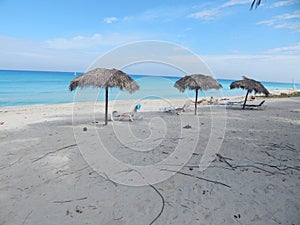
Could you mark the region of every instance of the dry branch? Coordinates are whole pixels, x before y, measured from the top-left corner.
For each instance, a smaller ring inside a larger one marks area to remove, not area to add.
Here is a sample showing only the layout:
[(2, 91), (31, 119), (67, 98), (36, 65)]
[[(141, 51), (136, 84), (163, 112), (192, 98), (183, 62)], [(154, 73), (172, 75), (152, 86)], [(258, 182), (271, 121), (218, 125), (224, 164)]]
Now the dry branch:
[(25, 218), (22, 224), (23, 225), (24, 225), (29, 216), (32, 214), (33, 210), (31, 210), (27, 216)]
[(67, 203), (75, 201), (84, 200), (88, 198), (89, 197), (81, 197), (83, 198), (73, 199), (67, 200), (57, 201), (52, 202), (54, 203)]
[(273, 168), (274, 168), (280, 171), (284, 171), (290, 169), (291, 169), (295, 170), (300, 171), (300, 167), (299, 166), (295, 166), (295, 167), (283, 165), (284, 166), (279, 166), (263, 163), (259, 162), (255, 162), (255, 164), (266, 166)]
[(21, 156), (20, 158), (6, 166), (0, 168), (0, 170), (4, 169), (8, 167), (10, 167), (17, 163), (21, 161), (21, 159), (25, 156)]
[(154, 185), (149, 184), (149, 186), (155, 190), (161, 198), (162, 200), (162, 207), (158, 215), (151, 221), (150, 225), (152, 225), (161, 215), (164, 209), (165, 205), (165, 200), (163, 196), (158, 190), (158, 189), (153, 186)]
[(58, 149), (54, 151), (49, 152), (45, 154), (40, 157), (33, 160), (32, 162), (35, 162), (45, 157), (50, 154), (52, 154), (65, 149), (72, 147), (77, 146), (77, 144), (71, 144), (73, 145), (69, 145)]
[(218, 184), (225, 186), (229, 188), (230, 188), (232, 187), (224, 183), (218, 181), (212, 180), (205, 178), (201, 177), (186, 173), (178, 171), (163, 169), (162, 170), (164, 171), (175, 172), (175, 173), (191, 177), (202, 180), (206, 181), (211, 183)]
[(227, 161), (226, 158), (228, 157), (225, 157), (219, 154), (216, 154), (216, 155), (219, 159), (220, 162), (225, 162), (231, 169), (244, 168), (251, 167), (268, 173), (272, 175), (278, 174), (287, 175), (284, 173), (278, 172), (280, 171), (284, 171), (290, 169), (296, 170), (299, 171), (300, 169), (300, 167), (296, 166), (297, 167), (285, 166), (278, 166), (265, 163), (257, 162), (252, 162), (255, 164), (264, 166), (268, 166), (268, 167), (277, 169), (279, 171), (274, 172), (267, 170), (255, 165), (234, 165), (234, 166)]
[(216, 155), (219, 159), (220, 162), (224, 162), (233, 169), (234, 169), (234, 165), (233, 167), (227, 160), (228, 159), (233, 160), (227, 157), (225, 157), (219, 154), (216, 154)]

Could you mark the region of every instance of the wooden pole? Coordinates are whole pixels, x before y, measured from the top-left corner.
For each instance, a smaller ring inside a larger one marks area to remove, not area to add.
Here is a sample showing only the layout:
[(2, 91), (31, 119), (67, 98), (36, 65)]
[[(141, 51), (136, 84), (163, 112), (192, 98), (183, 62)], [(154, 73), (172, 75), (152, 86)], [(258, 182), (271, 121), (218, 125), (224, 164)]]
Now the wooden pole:
[(196, 92), (195, 103), (195, 110), (194, 115), (197, 115), (197, 106), (198, 92), (198, 88), (196, 88)]
[(108, 86), (106, 86), (106, 88), (105, 93), (106, 91), (105, 96), (105, 125), (109, 124), (108, 123)]
[(242, 110), (243, 108), (244, 110), (246, 103), (248, 97), (249, 91), (248, 89), (244, 102)]

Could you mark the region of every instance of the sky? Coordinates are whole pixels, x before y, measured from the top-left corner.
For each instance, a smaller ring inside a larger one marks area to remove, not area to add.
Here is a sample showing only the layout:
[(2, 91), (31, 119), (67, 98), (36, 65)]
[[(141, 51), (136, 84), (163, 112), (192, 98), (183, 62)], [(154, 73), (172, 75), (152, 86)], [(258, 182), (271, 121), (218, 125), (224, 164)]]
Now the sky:
[[(262, 0), (262, 4), (257, 9), (249, 10), (252, 0), (151, 0), (133, 0), (129, 1), (119, 0), (106, 1), (98, 0), (43, 0), (0, 0), (0, 69), (26, 70), (67, 71), (84, 72), (98, 59), (102, 56), (132, 43), (147, 41), (157, 41), (182, 48), (199, 57), (212, 72), (215, 77), (226, 79), (238, 79), (245, 75), (261, 81), (300, 82), (300, 0)], [(158, 66), (151, 70), (148, 65), (131, 68), (130, 73), (139, 74), (172, 75)], [(152, 52), (154, 47), (150, 45), (145, 52)], [(177, 59), (188, 61), (184, 54)], [(196, 70), (197, 66), (190, 63), (188, 66)], [(125, 55), (116, 56), (115, 60), (120, 60)], [(129, 48), (130, 53), (136, 50)]]

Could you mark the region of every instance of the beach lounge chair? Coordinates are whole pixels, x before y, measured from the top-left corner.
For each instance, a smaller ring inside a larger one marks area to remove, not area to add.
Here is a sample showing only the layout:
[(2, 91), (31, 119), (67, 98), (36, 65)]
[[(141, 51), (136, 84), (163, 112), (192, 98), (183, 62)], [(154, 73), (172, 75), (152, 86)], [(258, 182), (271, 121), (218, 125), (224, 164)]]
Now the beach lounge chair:
[(218, 99), (214, 99), (214, 98), (212, 95), (209, 101), (206, 102), (210, 105), (217, 104), (218, 103)]
[(114, 121), (131, 121), (131, 122), (135, 120), (142, 120), (144, 116), (138, 115), (137, 111), (140, 110), (141, 106), (140, 104), (137, 104), (132, 112), (120, 113), (117, 111), (116, 110), (111, 113), (111, 120)]
[(233, 107), (231, 106), (238, 106), (236, 105), (241, 106), (243, 103), (243, 101), (230, 101), (226, 103), (225, 104), (225, 105)]
[(134, 109), (134, 112), (136, 112), (140, 110), (141, 108), (141, 104), (137, 104)]
[[(195, 104), (200, 105), (202, 103), (204, 105), (217, 105), (219, 104), (219, 100), (214, 98), (212, 95), (211, 98), (208, 100), (204, 98), (200, 99), (202, 100), (197, 101), (197, 103)], [(191, 101), (193, 102), (194, 105), (195, 103), (195, 101)]]
[(189, 99), (189, 101), (188, 99), (182, 107), (165, 107), (161, 110), (164, 112), (169, 113), (175, 113), (177, 114), (181, 112), (185, 112), (188, 111), (189, 106), (190, 107), (192, 100)]
[(259, 104), (258, 105), (252, 104), (247, 105), (249, 104), (247, 104), (245, 105), (245, 109), (256, 109), (254, 108), (259, 109), (260, 109), (265, 102), (265, 100), (264, 100)]
[(133, 117), (132, 119), (133, 113), (119, 113), (119, 112), (115, 110), (115, 111), (112, 112), (111, 116), (111, 120), (114, 121), (133, 121)]

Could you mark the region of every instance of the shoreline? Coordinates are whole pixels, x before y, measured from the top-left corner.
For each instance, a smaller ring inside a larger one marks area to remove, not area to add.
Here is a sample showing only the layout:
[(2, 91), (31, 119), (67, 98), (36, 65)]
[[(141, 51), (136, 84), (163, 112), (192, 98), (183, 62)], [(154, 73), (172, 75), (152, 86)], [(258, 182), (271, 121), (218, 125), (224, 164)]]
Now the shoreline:
[[(12, 106), (0, 107), (0, 131), (15, 130), (21, 128), (23, 129), (31, 124), (42, 122), (48, 122), (55, 121), (67, 118), (72, 122), (74, 115), (84, 116), (85, 115), (89, 115), (91, 121), (97, 121), (101, 124), (104, 118), (104, 114), (105, 102), (74, 102), (72, 103), (50, 104), (18, 106)], [(145, 99), (140, 101), (136, 100), (118, 100), (110, 101), (108, 105), (108, 113), (110, 118), (112, 111), (116, 110), (121, 113), (132, 112), (136, 104), (141, 104), (141, 108), (140, 113), (147, 113), (152, 112), (154, 113), (161, 112), (164, 107), (171, 107), (180, 108), (187, 102), (188, 98), (178, 98), (174, 99)], [(299, 97), (283, 98), (270, 98), (257, 95), (255, 100), (247, 100), (253, 104), (259, 104), (262, 98), (266, 100), (265, 106), (273, 102), (281, 102), (287, 99), (299, 99)], [(237, 96), (223, 99), (221, 97), (217, 102), (224, 106), (224, 103), (232, 101), (243, 101), (246, 96)], [(199, 112), (201, 108), (212, 107), (217, 106), (204, 103), (198, 105)], [(190, 111), (194, 111), (194, 103), (191, 103), (189, 107)], [(290, 94), (289, 90), (280, 93)]]
[[(55, 103), (34, 104), (22, 105), (1, 106), (0, 105), (0, 110), (7, 109), (21, 108), (26, 107), (24, 108), (33, 107), (51, 106), (58, 105), (63, 105), (80, 104), (85, 104), (85, 103), (89, 104), (94, 103), (92, 102), (86, 102), (82, 101), (84, 102), (75, 102)], [(274, 97), (282, 95), (296, 93), (300, 92), (300, 89), (294, 90), (290, 89), (287, 89), (283, 90), (278, 90), (268, 91), (270, 92), (270, 96)], [(159, 101), (165, 101), (162, 99), (143, 99), (139, 101), (137, 100), (110, 100), (108, 104), (115, 103), (138, 102), (149, 101), (154, 101), (152, 102)], [(229, 96), (215, 97), (215, 99), (220, 100), (224, 99), (235, 100), (242, 100), (246, 97), (244, 95), (241, 95), (237, 96)], [(186, 100), (188, 98), (167, 98), (165, 99), (169, 102), (173, 102), (177, 103), (182, 100)], [(268, 99), (268, 98), (261, 94), (257, 94), (256, 97), (262, 98), (264, 97)], [(96, 101), (98, 102), (94, 102), (96, 104), (104, 104), (104, 101)], [(205, 96), (207, 97), (201, 97), (198, 99), (204, 98), (208, 100), (209, 100), (209, 96)], [(255, 94), (251, 94), (249, 95), (253, 95)]]

